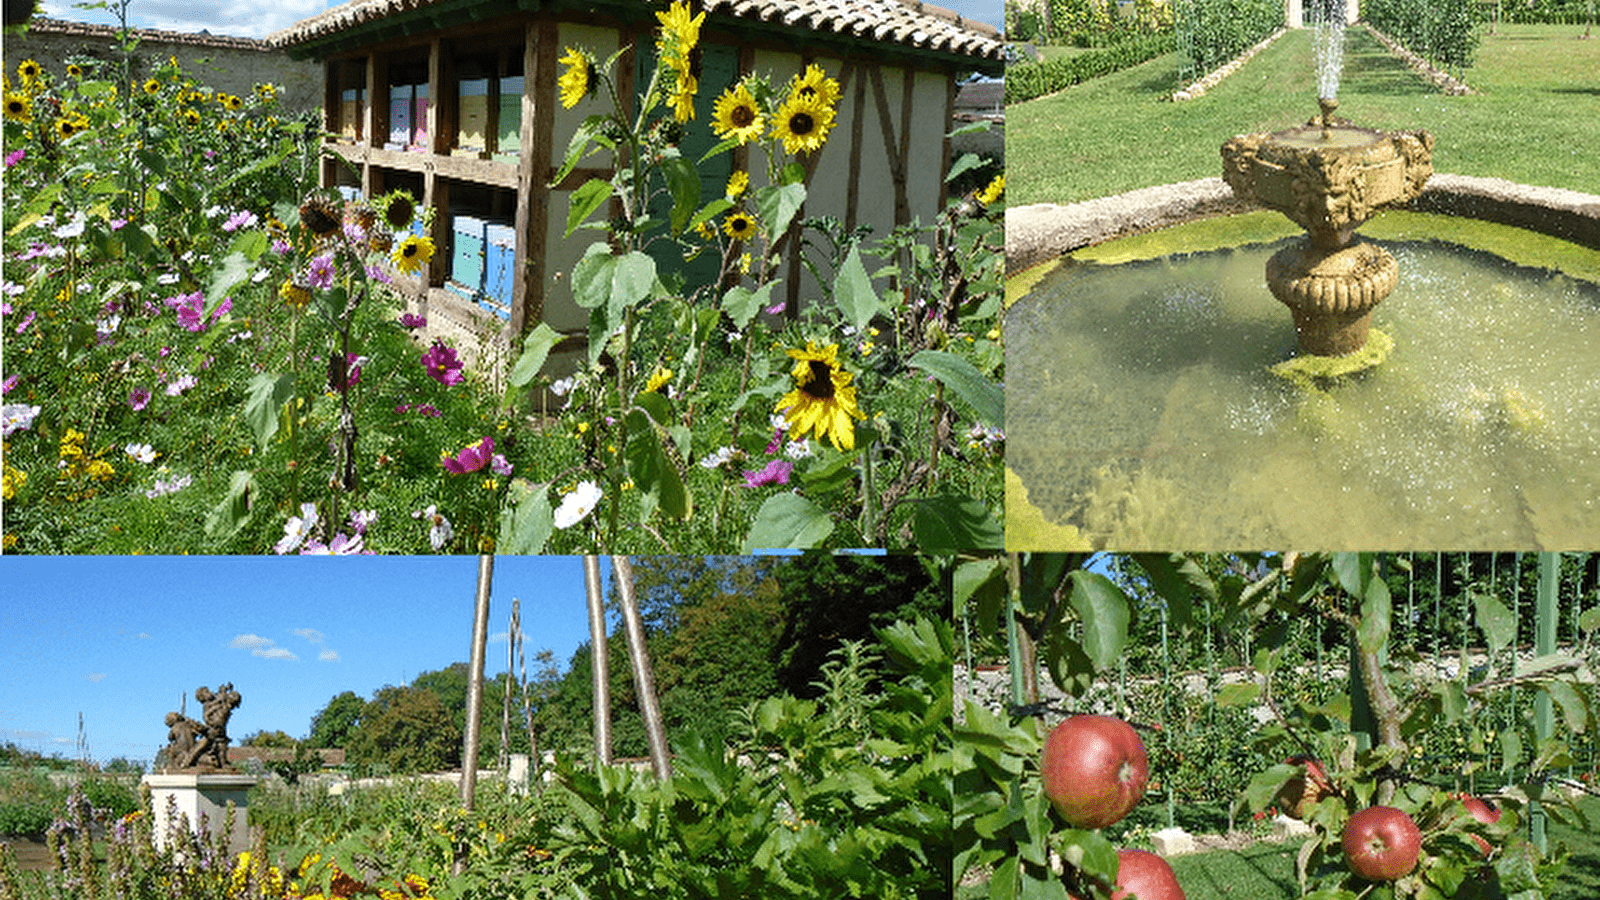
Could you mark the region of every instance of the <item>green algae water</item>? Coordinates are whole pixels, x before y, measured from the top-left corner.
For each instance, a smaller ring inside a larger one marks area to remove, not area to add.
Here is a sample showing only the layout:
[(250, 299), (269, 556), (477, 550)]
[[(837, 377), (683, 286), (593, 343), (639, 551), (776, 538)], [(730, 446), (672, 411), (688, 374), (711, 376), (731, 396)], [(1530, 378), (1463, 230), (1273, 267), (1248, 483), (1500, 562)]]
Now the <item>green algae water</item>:
[(1374, 313), (1373, 325), (1396, 343), (1382, 366), (1319, 389), (1297, 388), (1267, 371), (1290, 356), (1296, 343), (1290, 315), (1263, 284), (1266, 261), (1287, 240), (1116, 264), (1070, 263), (1051, 273), (1010, 309), (1007, 321), (1007, 463), (1047, 522), (1074, 529), (1096, 549), (1568, 549), (1593, 546), (1600, 533), (1600, 284), (1556, 271), (1513, 264), (1493, 254), (1432, 240), (1378, 240), (1400, 263), (1400, 284)]

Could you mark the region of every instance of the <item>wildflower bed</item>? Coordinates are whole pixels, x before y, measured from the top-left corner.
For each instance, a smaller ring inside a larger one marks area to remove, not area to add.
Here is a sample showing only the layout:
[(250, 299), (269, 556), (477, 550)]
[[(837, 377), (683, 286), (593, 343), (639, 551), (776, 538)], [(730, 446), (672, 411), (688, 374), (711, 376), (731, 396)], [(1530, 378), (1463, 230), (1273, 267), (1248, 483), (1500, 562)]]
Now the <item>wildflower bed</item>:
[[(998, 547), (1003, 411), (1000, 311), (1002, 179), (959, 197), (931, 226), (902, 228), (874, 243), (821, 219), (801, 221), (825, 287), (797, 311), (775, 302), (778, 241), (799, 217), (805, 195), (805, 158), (827, 142), (840, 86), (816, 66), (782, 84), (751, 74), (723, 91), (711, 123), (692, 122), (695, 81), (688, 64), (701, 20), (676, 3), (661, 18), (657, 68), (635, 114), (617, 98), (610, 61), (567, 47), (558, 87), (563, 104), (610, 97), (615, 111), (589, 116), (572, 142), (565, 169), (602, 150), (627, 162), (574, 193), (566, 231), (602, 230), (569, 279), (578, 302), (591, 310), (588, 358), (578, 372), (554, 382), (540, 373), (560, 337), (541, 324), (514, 343), (508, 370), (469, 368), (467, 348), (433, 335), (404, 302), (436, 249), (417, 226), (417, 198), (399, 192), (346, 204), (315, 187), (322, 139), (311, 120), (284, 117), (271, 84), (244, 98), (206, 91), (172, 60), (136, 85), (119, 66), (83, 60), (56, 74), (24, 60), (5, 83), (4, 550), (36, 553), (235, 552), (707, 552), (805, 546)], [(742, 172), (704, 198), (698, 164), (677, 151), (686, 130), (700, 127), (722, 139), (710, 156), (746, 144), (765, 153), (765, 183)], [(656, 269), (652, 254), (668, 248), (720, 260), (718, 283), (697, 285)], [(605, 222), (587, 221), (613, 199), (625, 212)], [(968, 157), (951, 174), (973, 180), (982, 163)], [(885, 260), (870, 276), (863, 257)]]

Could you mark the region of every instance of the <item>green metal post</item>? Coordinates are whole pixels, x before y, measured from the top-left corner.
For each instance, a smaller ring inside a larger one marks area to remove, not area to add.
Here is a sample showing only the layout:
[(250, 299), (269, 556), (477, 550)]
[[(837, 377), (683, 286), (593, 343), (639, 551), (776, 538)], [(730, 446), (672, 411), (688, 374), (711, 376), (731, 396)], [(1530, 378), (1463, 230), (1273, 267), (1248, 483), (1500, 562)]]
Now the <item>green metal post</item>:
[[(1167, 689), (1163, 691), (1162, 716), (1162, 726), (1165, 739), (1170, 740), (1173, 733), (1171, 729), (1171, 691), (1173, 670), (1169, 653), (1168, 632), (1168, 610), (1164, 600), (1160, 606), (1161, 613), (1160, 626), (1162, 668), (1167, 684)], [(1175, 827), (1175, 799), (1172, 779), (1168, 778), (1164, 780), (1166, 798), (1167, 818), (1167, 827)]]
[(1020, 606), (1021, 582), (1020, 557), (1014, 553), (1011, 557), (1012, 576), (1011, 581), (1011, 597), (1006, 609), (1006, 627), (1008, 651), (1008, 660), (1011, 682), (1012, 704), (1020, 707), (1024, 702), (1024, 677), (1022, 652), (1019, 628), (1014, 611)]
[[(1558, 580), (1558, 553), (1540, 553), (1536, 596), (1535, 623), (1535, 656), (1539, 657), (1554, 653), (1556, 645), (1556, 636)], [(1535, 695), (1535, 712), (1534, 721), (1536, 742), (1541, 742), (1553, 736), (1553, 713), (1551, 697), (1545, 691)], [(1547, 821), (1540, 804), (1533, 802), (1530, 806), (1531, 839), (1541, 853), (1548, 852)]]

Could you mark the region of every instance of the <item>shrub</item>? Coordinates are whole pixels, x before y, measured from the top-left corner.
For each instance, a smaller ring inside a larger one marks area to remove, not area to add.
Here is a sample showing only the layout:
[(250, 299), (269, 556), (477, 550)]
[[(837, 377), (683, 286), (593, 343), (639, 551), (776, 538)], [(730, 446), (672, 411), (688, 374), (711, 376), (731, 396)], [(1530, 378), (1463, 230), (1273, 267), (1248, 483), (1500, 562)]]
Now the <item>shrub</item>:
[(1061, 90), (1091, 79), (1137, 65), (1174, 49), (1174, 38), (1169, 32), (1132, 38), (1114, 46), (1071, 57), (1015, 66), (1006, 71), (1005, 98), (1007, 104), (1018, 103)]
[(1469, 67), (1481, 37), (1477, 27), (1482, 21), (1482, 14), (1474, 0), (1374, 0), (1363, 6), (1363, 15), (1366, 21), (1438, 67), (1458, 73)]

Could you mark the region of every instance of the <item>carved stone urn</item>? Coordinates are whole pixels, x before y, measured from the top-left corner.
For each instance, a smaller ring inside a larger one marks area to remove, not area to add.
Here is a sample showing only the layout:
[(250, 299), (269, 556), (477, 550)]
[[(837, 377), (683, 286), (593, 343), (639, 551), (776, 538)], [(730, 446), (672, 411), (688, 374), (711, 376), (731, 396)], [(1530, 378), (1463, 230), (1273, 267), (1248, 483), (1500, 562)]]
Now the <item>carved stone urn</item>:
[(1382, 207), (1415, 199), (1432, 173), (1433, 136), (1425, 131), (1388, 133), (1354, 126), (1332, 115), (1337, 102), (1323, 99), (1321, 115), (1298, 129), (1238, 136), (1222, 145), (1223, 177), (1236, 195), (1281, 212), (1308, 231), (1308, 238), (1277, 253), (1267, 262), (1267, 282), (1274, 296), (1289, 307), (1294, 317), (1300, 353), (1322, 356), (1344, 356), (1361, 350), (1367, 343), (1372, 310), (1397, 285), (1398, 263), (1385, 249), (1355, 239), (1354, 230)]

